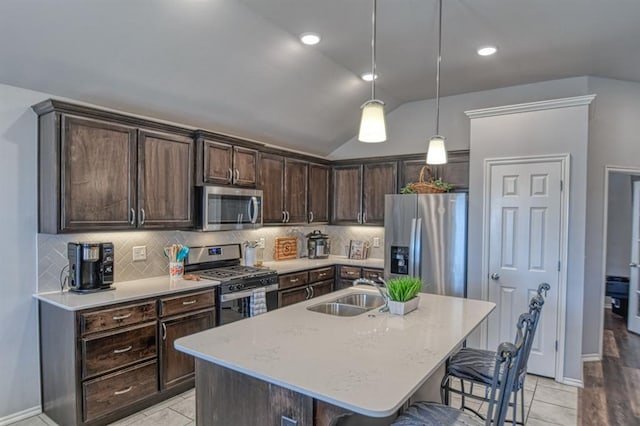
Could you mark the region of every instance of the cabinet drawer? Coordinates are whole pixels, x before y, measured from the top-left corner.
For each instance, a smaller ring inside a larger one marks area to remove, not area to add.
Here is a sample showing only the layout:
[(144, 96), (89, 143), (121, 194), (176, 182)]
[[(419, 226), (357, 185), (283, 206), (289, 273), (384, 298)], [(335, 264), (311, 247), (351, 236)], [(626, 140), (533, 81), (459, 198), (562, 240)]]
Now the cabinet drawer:
[(82, 339), (82, 377), (86, 378), (132, 364), (139, 361), (156, 357), (156, 321), (138, 326), (132, 327), (120, 332)]
[(155, 360), (83, 383), (83, 421), (89, 421), (146, 398), (158, 392), (157, 364)]
[(330, 267), (318, 269), (309, 271), (309, 282), (312, 283), (320, 281), (329, 280), (334, 278), (334, 266)]
[(307, 271), (303, 271), (305, 272), (300, 272), (289, 274), (279, 276), (279, 288), (280, 290), (284, 289), (298, 286), (306, 284), (309, 282), (309, 275)]
[(152, 320), (156, 319), (156, 305), (155, 301), (148, 301), (143, 303), (126, 305), (114, 308), (84, 313), (80, 315), (82, 335), (104, 331)]
[(373, 269), (363, 268), (362, 271), (362, 277), (368, 279), (376, 281), (380, 278), (384, 278), (384, 271), (380, 269)]
[(160, 299), (160, 315), (164, 317), (176, 314), (203, 309), (210, 308), (215, 305), (215, 299), (214, 290), (211, 289), (206, 291), (173, 297), (164, 298)]
[(361, 271), (360, 267), (346, 266), (341, 266), (340, 269), (340, 275), (342, 278), (351, 279), (355, 279), (360, 278)]

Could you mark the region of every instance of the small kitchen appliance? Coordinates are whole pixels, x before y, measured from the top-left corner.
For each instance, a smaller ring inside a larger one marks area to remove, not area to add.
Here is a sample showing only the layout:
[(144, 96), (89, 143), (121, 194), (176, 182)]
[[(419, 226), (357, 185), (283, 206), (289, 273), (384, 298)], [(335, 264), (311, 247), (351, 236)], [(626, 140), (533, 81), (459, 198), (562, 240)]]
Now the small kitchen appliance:
[(229, 244), (216, 246), (191, 247), (185, 263), (185, 272), (198, 275), (205, 279), (219, 281), (220, 283), (216, 288), (216, 326), (224, 325), (251, 316), (251, 296), (253, 291), (264, 288), (267, 310), (271, 311), (278, 307), (278, 276), (276, 270), (241, 265), (241, 244)]
[(315, 230), (305, 236), (308, 238), (307, 244), (308, 250), (308, 258), (313, 259), (324, 259), (329, 257), (330, 251), (330, 240), (328, 235), (323, 233), (319, 230)]
[(88, 293), (105, 290), (110, 290), (114, 277), (114, 247), (112, 243), (108, 242), (101, 243), (83, 242), (68, 242), (68, 248), (69, 270), (69, 287), (70, 291), (80, 293)]

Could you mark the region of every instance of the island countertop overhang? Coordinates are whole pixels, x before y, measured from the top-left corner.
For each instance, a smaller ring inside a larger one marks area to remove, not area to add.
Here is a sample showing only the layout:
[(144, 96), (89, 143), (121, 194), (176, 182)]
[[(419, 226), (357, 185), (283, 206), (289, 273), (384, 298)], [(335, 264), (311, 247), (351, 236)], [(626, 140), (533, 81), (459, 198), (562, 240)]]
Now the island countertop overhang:
[(495, 307), (494, 303), (427, 294), (421, 294), (419, 308), (403, 318), (373, 310), (354, 317), (338, 317), (310, 311), (305, 308), (354, 292), (376, 292), (372, 289), (358, 286), (306, 301), (259, 316), (195, 334), (176, 341), (176, 348), (198, 358), (367, 416), (384, 417), (394, 413), (430, 376)]

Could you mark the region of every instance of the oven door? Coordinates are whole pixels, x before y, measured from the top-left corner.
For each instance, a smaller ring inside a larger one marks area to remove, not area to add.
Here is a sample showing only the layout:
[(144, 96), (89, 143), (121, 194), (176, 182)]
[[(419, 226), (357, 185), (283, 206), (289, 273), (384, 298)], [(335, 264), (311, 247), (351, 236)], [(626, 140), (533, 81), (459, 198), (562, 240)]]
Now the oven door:
[(201, 201), (202, 205), (201, 223), (203, 231), (210, 231), (244, 229), (254, 229), (262, 226), (262, 191), (258, 190), (234, 188), (210, 186), (205, 186), (202, 191)]
[[(246, 318), (250, 317), (250, 303), (252, 291), (248, 290), (246, 291), (223, 294), (218, 296), (216, 326), (223, 325)], [(266, 289), (267, 310), (269, 311), (277, 309), (277, 296), (278, 284), (273, 284), (264, 288)]]

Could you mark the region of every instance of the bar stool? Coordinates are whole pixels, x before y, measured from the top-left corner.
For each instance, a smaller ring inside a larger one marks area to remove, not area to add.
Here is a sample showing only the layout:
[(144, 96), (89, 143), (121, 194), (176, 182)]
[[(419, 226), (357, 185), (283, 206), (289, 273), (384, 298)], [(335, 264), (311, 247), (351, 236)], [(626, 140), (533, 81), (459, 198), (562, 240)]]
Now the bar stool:
[(447, 425), (462, 426), (500, 426), (504, 424), (512, 388), (517, 377), (519, 361), (523, 353), (524, 345), (524, 336), (521, 330), (530, 328), (533, 322), (532, 315), (525, 313), (520, 316), (518, 324), (519, 334), (515, 344), (508, 342), (501, 343), (494, 355), (494, 362), (492, 367), (493, 375), (491, 381), (491, 395), (487, 417), (484, 421), (473, 415), (469, 414), (462, 410), (438, 403), (426, 402), (418, 402), (413, 404), (393, 422), (391, 426), (428, 426), (433, 425), (443, 426)]
[[(451, 393), (461, 395), (461, 409), (470, 411), (483, 420), (484, 416), (474, 409), (466, 405), (465, 400), (467, 398), (489, 402), (488, 390), (493, 376), (493, 360), (496, 354), (491, 351), (469, 348), (463, 348), (450, 358), (445, 375), (441, 383), (441, 399), (444, 404), (448, 404)], [(525, 417), (524, 392), (524, 384), (526, 377), (528, 359), (530, 354), (535, 334), (539, 321), (544, 300), (542, 293), (546, 294), (550, 287), (548, 283), (543, 283), (538, 286), (537, 293), (529, 304), (529, 313), (533, 319), (530, 329), (523, 332), (524, 337), (523, 352), (517, 367), (517, 375), (510, 393), (513, 393), (513, 403), (508, 404), (513, 407), (513, 424), (523, 424)], [(484, 397), (473, 393), (474, 385), (479, 385), (485, 388)], [(522, 422), (517, 422), (518, 393), (520, 393), (520, 407)], [(452, 388), (452, 379), (459, 379), (461, 384), (460, 389)], [(469, 382), (469, 391), (465, 391), (465, 382)], [(521, 331), (517, 330), (519, 336)]]

